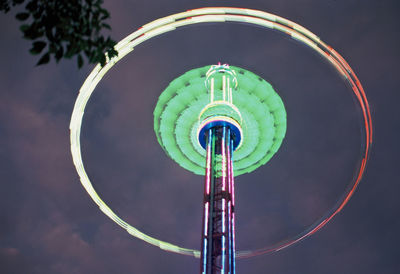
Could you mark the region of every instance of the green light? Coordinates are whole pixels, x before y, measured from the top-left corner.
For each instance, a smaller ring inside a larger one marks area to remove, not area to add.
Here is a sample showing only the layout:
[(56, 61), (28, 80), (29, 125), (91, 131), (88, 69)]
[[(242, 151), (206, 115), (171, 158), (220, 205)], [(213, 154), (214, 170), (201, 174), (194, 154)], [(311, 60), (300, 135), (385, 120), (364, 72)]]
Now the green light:
[[(182, 167), (196, 174), (204, 175), (205, 169), (205, 152), (198, 142), (197, 135), (199, 124), (199, 115), (206, 105), (210, 103), (210, 96), (205, 85), (206, 74), (210, 66), (199, 68), (191, 70), (173, 80), (161, 94), (154, 111), (154, 129), (159, 143), (167, 154)], [(285, 135), (286, 129), (286, 113), (283, 102), (279, 96), (268, 82), (251, 72), (238, 67), (230, 66), (236, 73), (238, 87), (233, 92), (233, 103), (237, 108), (242, 119), (241, 124), (243, 133), (241, 146), (234, 152), (233, 163), (235, 175), (251, 172), (269, 161), (279, 148)], [(222, 112), (220, 107), (207, 109), (206, 117), (214, 112)], [(214, 87), (217, 91), (222, 89), (221, 84), (217, 82)], [(217, 92), (214, 99), (218, 100)], [(236, 117), (234, 112), (230, 117)]]

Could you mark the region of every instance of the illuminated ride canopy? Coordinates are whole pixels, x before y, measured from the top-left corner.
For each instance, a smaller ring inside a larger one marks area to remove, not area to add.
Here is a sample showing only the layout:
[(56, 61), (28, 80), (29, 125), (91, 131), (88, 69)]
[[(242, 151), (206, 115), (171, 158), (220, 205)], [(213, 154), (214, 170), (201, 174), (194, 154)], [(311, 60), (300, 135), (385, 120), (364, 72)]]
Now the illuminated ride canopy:
[[(269, 83), (253, 73), (242, 68), (230, 66), (231, 70), (236, 71), (238, 86), (233, 92), (233, 107), (238, 108), (235, 114), (224, 104), (217, 104), (222, 101), (222, 81), (216, 82), (214, 89), (213, 102), (209, 104), (210, 98), (205, 84), (206, 73), (212, 66), (207, 66), (191, 70), (172, 81), (159, 97), (154, 113), (154, 128), (158, 141), (168, 155), (184, 168), (196, 174), (205, 175), (206, 153), (198, 138), (201, 117), (220, 115), (225, 112), (241, 124), (242, 135), (241, 142), (233, 156), (234, 176), (250, 172), (269, 161), (280, 146), (286, 131), (286, 113), (282, 101)], [(208, 107), (203, 109), (208, 103)]]
[[(355, 177), (350, 183), (346, 193), (330, 211), (318, 221), (293, 239), (270, 246), (262, 247), (255, 250), (236, 251), (237, 258), (248, 257), (280, 250), (293, 244), (313, 234), (327, 223), (342, 209), (354, 192), (362, 177), (368, 157), (372, 136), (372, 123), (368, 103), (363, 89), (357, 77), (344, 59), (333, 49), (322, 41), (315, 35), (300, 25), (275, 15), (261, 11), (238, 8), (202, 8), (179, 13), (156, 20), (144, 26), (131, 34), (117, 44), (115, 48), (119, 52), (118, 56), (108, 60), (104, 67), (97, 65), (88, 77), (81, 88), (75, 104), (71, 119), (70, 130), (71, 151), (74, 163), (82, 184), (93, 200), (105, 214), (132, 235), (162, 249), (169, 251), (191, 256), (200, 257), (200, 251), (181, 247), (154, 238), (133, 227), (116, 215), (103, 201), (94, 189), (90, 180), (86, 173), (82, 159), (80, 141), (80, 135), (83, 116), (86, 105), (96, 86), (102, 78), (114, 64), (131, 52), (137, 46), (147, 40), (164, 33), (172, 31), (183, 26), (213, 22), (217, 23), (234, 22), (240, 22), (276, 30), (302, 43), (313, 50), (326, 60), (350, 86), (362, 114), (362, 133), (361, 138), (363, 146), (359, 156), (360, 162), (355, 164)], [(193, 168), (194, 172), (202, 174), (202, 169), (188, 165), (188, 169)], [(247, 168), (243, 165), (243, 173), (250, 171), (252, 163)], [(201, 156), (201, 151), (196, 157)], [(237, 172), (242, 172), (238, 168)]]

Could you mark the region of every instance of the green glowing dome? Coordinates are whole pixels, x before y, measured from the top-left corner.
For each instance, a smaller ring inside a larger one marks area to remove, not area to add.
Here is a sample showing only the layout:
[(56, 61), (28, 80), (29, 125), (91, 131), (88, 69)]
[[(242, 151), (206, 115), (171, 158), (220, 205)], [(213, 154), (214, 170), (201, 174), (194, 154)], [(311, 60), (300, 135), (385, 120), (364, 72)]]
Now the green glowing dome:
[[(199, 114), (210, 101), (210, 96), (205, 85), (206, 74), (211, 66), (207, 66), (191, 70), (173, 80), (161, 94), (154, 111), (154, 129), (159, 143), (166, 153), (182, 167), (196, 174), (204, 175), (205, 171), (206, 155), (205, 151), (198, 142)], [(237, 88), (233, 91), (233, 103), (238, 109), (242, 117), (241, 125), (242, 129), (242, 143), (233, 154), (233, 164), (235, 175), (251, 172), (269, 161), (279, 148), (286, 133), (286, 113), (284, 105), (281, 99), (268, 82), (251, 72), (235, 66), (230, 66), (236, 73), (238, 84)], [(216, 82), (215, 90), (222, 90), (221, 83)]]

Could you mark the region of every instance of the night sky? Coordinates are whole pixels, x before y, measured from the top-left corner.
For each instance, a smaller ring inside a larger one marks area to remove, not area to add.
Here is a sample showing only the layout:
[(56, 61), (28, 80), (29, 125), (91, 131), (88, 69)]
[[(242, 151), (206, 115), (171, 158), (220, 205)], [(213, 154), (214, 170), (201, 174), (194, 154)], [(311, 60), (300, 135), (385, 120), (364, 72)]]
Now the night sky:
[[(351, 92), (338, 74), (323, 59), (306, 47), (277, 32), (243, 24), (206, 24), (181, 29), (147, 41), (122, 60), (103, 78), (87, 106), (82, 129), (82, 152), (86, 170), (100, 196), (127, 222), (154, 237), (186, 247), (200, 249), (203, 178), (184, 170), (167, 157), (157, 142), (153, 129), (153, 111), (161, 91), (174, 79), (190, 69), (222, 62), (245, 68), (261, 76), (273, 85), (285, 104), (288, 118), (287, 133), (281, 148), (268, 164), (253, 172), (236, 177), (237, 246), (239, 250), (254, 249), (291, 239), (318, 220), (336, 204), (354, 177), (363, 141), (360, 137), (360, 115)], [(132, 237), (101, 212), (82, 187), (72, 162), (69, 139), (69, 122), (78, 90), (94, 66), (87, 65), (78, 71), (75, 60), (35, 67), (38, 58), (29, 54), (30, 42), (23, 39), (13, 12), (0, 16), (1, 51), (0, 132), (1, 189), (0, 194), (0, 273), (199, 273), (199, 259), (168, 253)], [(103, 4), (111, 13), (111, 36), (118, 41), (148, 22), (174, 13), (207, 6), (231, 6), (263, 10), (286, 18), (306, 27), (339, 52), (347, 61), (360, 79), (370, 103), (374, 133), (373, 146), (365, 174), (354, 196), (340, 213), (320, 231), (297, 244), (279, 252), (237, 261), (237, 273), (310, 274), (347, 273), (351, 274), (400, 273), (399, 244), (400, 183), (398, 157), (400, 153), (399, 74), (397, 64), (400, 60), (400, 4), (395, 0), (378, 1), (374, 0), (188, 1), (138, 1), (108, 0)]]

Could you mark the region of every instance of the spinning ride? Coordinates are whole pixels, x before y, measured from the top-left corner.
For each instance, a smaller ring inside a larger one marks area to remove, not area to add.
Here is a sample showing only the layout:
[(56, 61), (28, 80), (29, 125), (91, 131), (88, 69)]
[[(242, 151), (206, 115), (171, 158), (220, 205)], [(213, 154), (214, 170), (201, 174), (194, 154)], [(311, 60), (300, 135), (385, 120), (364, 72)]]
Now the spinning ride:
[[(195, 121), (199, 123), (197, 127), (173, 127), (176, 144), (167, 129), (162, 129), (163, 116), (156, 107), (154, 116), (160, 115), (159, 126), (155, 118), (155, 129), (159, 142), (168, 154), (183, 167), (197, 174), (206, 174), (204, 208), (204, 216), (220, 209), (211, 205), (211, 195), (207, 196), (207, 186), (211, 186), (211, 181), (215, 182), (218, 203), (224, 204), (225, 212), (216, 217), (217, 222), (225, 223), (225, 228), (232, 233), (226, 236), (226, 241), (231, 245), (223, 250), (230, 254), (227, 260), (231, 260), (234, 255), (238, 258), (247, 257), (277, 251), (297, 242), (314, 233), (326, 224), (342, 209), (354, 192), (364, 172), (372, 138), (372, 124), (368, 103), (363, 89), (357, 77), (344, 59), (333, 49), (304, 27), (283, 18), (265, 12), (247, 9), (231, 8), (203, 8), (180, 13), (156, 20), (144, 26), (124, 39), (116, 45), (118, 56), (108, 60), (104, 67), (98, 65), (87, 78), (81, 89), (76, 101), (70, 124), (71, 150), (75, 166), (85, 189), (103, 212), (132, 235), (162, 249), (182, 254), (200, 257), (202, 253), (197, 250), (180, 247), (154, 238), (145, 234), (127, 223), (115, 214), (103, 201), (97, 193), (85, 171), (81, 155), (80, 140), (81, 125), (85, 107), (96, 86), (111, 67), (141, 43), (158, 35), (172, 31), (183, 26), (211, 22), (219, 23), (230, 22), (241, 22), (276, 30), (306, 45), (328, 61), (350, 87), (362, 114), (362, 138), (363, 147), (359, 156), (360, 161), (355, 166), (356, 175), (350, 183), (346, 193), (329, 213), (293, 239), (253, 250), (234, 251), (234, 218), (233, 171), (236, 175), (249, 172), (268, 161), (277, 150), (284, 135), (283, 127), (273, 138), (271, 142), (265, 141), (272, 136), (261, 133), (264, 127), (258, 127), (259, 135), (269, 137), (259, 139), (262, 148), (268, 147), (267, 151), (248, 147), (254, 143), (245, 144), (253, 131), (252, 122), (243, 122), (246, 111), (238, 111), (229, 104), (229, 95), (236, 107), (235, 95), (241, 94), (225, 92), (227, 103), (212, 105), (211, 92), (197, 113)], [(206, 223), (203, 230), (203, 263), (207, 258), (205, 245), (210, 246), (210, 223)], [(178, 125), (180, 117), (184, 125), (184, 111), (168, 111), (165, 115), (180, 114), (175, 117)], [(226, 178), (225, 185), (229, 192), (222, 190), (223, 183), (219, 178)], [(236, 70), (237, 81), (246, 85), (246, 80), (241, 82), (239, 74)], [(205, 168), (199, 167), (200, 159), (204, 160)], [(176, 133), (187, 130), (191, 131), (182, 135)], [(283, 116), (282, 111), (277, 120), (281, 121)], [(229, 82), (231, 86), (235, 82), (232, 77)], [(258, 113), (253, 121), (259, 122)], [(265, 117), (272, 113), (265, 111)], [(260, 92), (261, 96), (265, 96), (266, 92)], [(177, 137), (182, 136), (187, 140), (182, 140)], [(218, 267), (222, 268), (223, 264), (217, 263)], [(211, 103), (207, 109), (203, 107)], [(252, 94), (257, 94), (256, 88)], [(233, 150), (237, 145), (237, 151)]]

